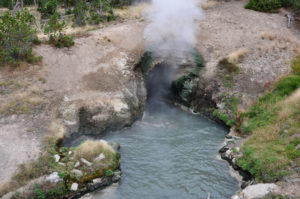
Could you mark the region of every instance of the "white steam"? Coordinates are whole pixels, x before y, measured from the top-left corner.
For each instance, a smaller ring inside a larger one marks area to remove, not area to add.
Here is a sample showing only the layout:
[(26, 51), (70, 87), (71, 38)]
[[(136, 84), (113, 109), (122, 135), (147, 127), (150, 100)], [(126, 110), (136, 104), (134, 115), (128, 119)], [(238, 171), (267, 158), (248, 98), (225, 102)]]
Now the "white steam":
[(149, 23), (145, 30), (144, 34), (146, 42), (146, 50), (153, 52), (155, 56), (166, 58), (183, 57), (187, 53), (191, 51), (191, 49), (195, 47), (196, 41), (196, 37), (198, 30), (196, 23), (196, 19), (201, 19), (202, 15), (202, 11), (200, 5), (198, 8), (197, 3), (200, 0), (152, 0), (152, 4), (150, 8), (146, 14), (146, 18), (148, 19)]

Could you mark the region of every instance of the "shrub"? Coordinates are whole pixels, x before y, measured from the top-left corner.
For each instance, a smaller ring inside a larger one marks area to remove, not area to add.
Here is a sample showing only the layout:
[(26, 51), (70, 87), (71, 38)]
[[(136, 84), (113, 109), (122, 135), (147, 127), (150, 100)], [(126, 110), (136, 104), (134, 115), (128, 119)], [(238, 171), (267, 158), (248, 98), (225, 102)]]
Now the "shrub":
[(53, 44), (55, 47), (59, 48), (66, 47), (68, 48), (74, 45), (74, 41), (72, 36), (70, 36), (63, 34), (59, 34), (59, 36), (57, 37), (50, 36), (49, 41), (49, 43)]
[(73, 37), (63, 34), (63, 31), (66, 26), (66, 24), (64, 20), (60, 21), (60, 14), (57, 12), (55, 12), (50, 18), (47, 23), (44, 29), (44, 33), (49, 35), (49, 43), (59, 48), (64, 47), (68, 47), (68, 48), (74, 45)]
[(17, 12), (14, 17), (8, 10), (2, 17), (0, 23), (0, 63), (7, 63), (15, 65), (20, 61), (27, 61), (33, 58), (33, 55), (31, 46), (33, 42), (37, 38), (36, 34), (36, 30), (32, 26), (35, 20), (34, 16), (30, 14), (26, 9), (24, 12)]
[(0, 7), (2, 7), (11, 8), (11, 0), (0, 0)]
[(291, 7), (295, 10), (299, 10), (300, 8), (300, 1), (298, 0), (281, 0), (282, 2), (282, 6), (285, 7)]
[(58, 4), (57, 0), (39, 0), (38, 3), (38, 9), (37, 9), (41, 14), (42, 18), (47, 18), (52, 15), (55, 14)]
[(73, 11), (74, 15), (75, 24), (79, 25), (80, 26), (85, 25), (86, 23), (87, 16), (86, 16), (88, 9), (88, 5), (87, 7), (86, 1), (82, 0), (78, 2), (75, 7)]
[(282, 8), (282, 0), (249, 0), (248, 4), (246, 4), (245, 8), (254, 10), (264, 12), (276, 12), (281, 6)]

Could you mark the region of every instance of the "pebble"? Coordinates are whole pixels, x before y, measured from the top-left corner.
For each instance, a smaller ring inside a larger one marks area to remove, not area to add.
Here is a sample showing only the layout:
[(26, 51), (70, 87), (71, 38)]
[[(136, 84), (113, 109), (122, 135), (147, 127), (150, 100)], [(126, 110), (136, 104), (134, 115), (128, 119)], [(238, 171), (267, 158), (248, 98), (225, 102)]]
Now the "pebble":
[(76, 168), (80, 166), (80, 162), (78, 161), (77, 161), (74, 166)]
[(81, 160), (81, 162), (90, 167), (91, 165), (92, 167), (92, 163), (83, 158), (79, 159)]
[(71, 186), (70, 190), (73, 191), (77, 191), (78, 189), (78, 184), (77, 183), (73, 183)]
[(105, 159), (105, 155), (102, 153), (97, 157), (96, 156), (95, 161), (100, 161), (104, 159)]
[(97, 179), (93, 179), (93, 183), (96, 184), (103, 182), (102, 181), (102, 179), (100, 178), (95, 178)]
[(57, 163), (60, 159), (60, 157), (57, 153), (56, 155), (54, 155), (55, 160)]

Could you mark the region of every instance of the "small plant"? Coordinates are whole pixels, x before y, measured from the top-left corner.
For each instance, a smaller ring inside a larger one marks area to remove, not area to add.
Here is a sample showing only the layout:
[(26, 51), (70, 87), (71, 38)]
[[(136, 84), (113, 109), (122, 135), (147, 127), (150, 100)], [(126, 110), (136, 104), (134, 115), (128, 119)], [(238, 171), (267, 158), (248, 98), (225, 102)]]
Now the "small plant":
[(112, 176), (113, 175), (113, 171), (112, 170), (108, 170), (106, 171), (105, 172), (105, 176)]
[(60, 172), (59, 174), (58, 172), (58, 176), (62, 179), (64, 179), (66, 175), (64, 172)]
[(34, 185), (35, 189), (35, 195), (37, 199), (46, 199), (46, 196), (43, 190), (39, 188), (39, 185), (37, 184)]

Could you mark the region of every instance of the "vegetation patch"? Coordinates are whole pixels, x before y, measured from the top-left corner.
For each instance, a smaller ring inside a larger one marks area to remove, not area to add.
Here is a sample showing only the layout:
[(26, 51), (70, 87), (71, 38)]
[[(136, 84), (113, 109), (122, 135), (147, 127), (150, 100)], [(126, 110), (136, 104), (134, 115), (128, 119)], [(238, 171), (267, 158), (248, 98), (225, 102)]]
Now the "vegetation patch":
[(148, 74), (150, 68), (153, 61), (153, 57), (151, 52), (145, 52), (142, 56), (140, 61), (137, 65), (136, 68), (140, 69), (142, 73), (144, 80), (145, 80)]
[(299, 10), (300, 6), (300, 2), (297, 0), (249, 0), (248, 4), (246, 4), (245, 8), (250, 9), (257, 11), (264, 12), (278, 12), (278, 9), (282, 7), (290, 7), (294, 9), (295, 10)]
[(74, 45), (73, 37), (64, 34), (63, 31), (66, 26), (66, 24), (64, 20), (60, 20), (60, 14), (57, 12), (55, 12), (50, 18), (47, 22), (45, 27), (44, 28), (44, 33), (47, 34), (48, 34), (49, 39), (48, 43), (53, 45), (58, 48), (64, 47), (68, 47), (68, 48)]
[(33, 54), (32, 49), (33, 42), (37, 41), (36, 30), (33, 26), (35, 21), (34, 16), (29, 13), (30, 12), (26, 10), (22, 12), (16, 12), (14, 17), (8, 10), (1, 18), (0, 21), (0, 64), (18, 65), (22, 61), (26, 61), (31, 63), (41, 60), (41, 57), (37, 57)]
[[(239, 102), (240, 104), (240, 100), (238, 97), (230, 96), (225, 96), (224, 99), (225, 106), (224, 111), (221, 111), (217, 109), (213, 112), (213, 116), (216, 117), (222, 121), (228, 126), (235, 126), (236, 124), (239, 120), (236, 118), (237, 114), (237, 109)], [(226, 109), (226, 113), (225, 111)]]
[[(240, 115), (242, 121), (241, 128), (242, 132), (247, 134), (252, 133), (251, 138), (243, 145), (243, 156), (237, 160), (237, 164), (244, 169), (250, 171), (252, 175), (254, 175), (258, 181), (269, 182), (273, 182), (279, 180), (284, 176), (295, 172), (294, 168), (299, 168), (300, 164), (298, 160), (300, 156), (300, 151), (299, 147), (300, 139), (300, 89), (300, 77), (296, 69), (294, 73), (278, 81), (275, 85), (273, 91), (260, 98), (249, 110), (249, 111)], [(293, 61), (293, 66), (299, 65), (299, 60), (298, 58)]]
[(200, 71), (205, 65), (204, 60), (200, 53), (196, 50), (195, 49), (192, 53), (194, 60), (196, 64), (195, 68), (191, 70), (188, 74), (182, 76), (173, 82), (172, 83), (172, 89), (176, 96), (178, 96), (178, 100), (182, 103), (187, 106), (190, 106), (191, 99), (193, 91), (193, 89), (196, 85), (196, 80), (199, 76)]
[[(61, 198), (70, 192), (70, 188), (73, 183), (78, 183), (80, 189), (86, 190), (85, 189), (88, 183), (92, 183), (95, 178), (107, 177), (109, 174), (113, 175), (113, 171), (119, 167), (119, 156), (107, 142), (103, 141), (95, 141), (89, 140), (84, 142), (77, 147), (72, 148), (59, 147), (58, 145), (61, 141), (61, 135), (56, 137), (52, 136), (46, 137), (43, 144), (44, 148), (40, 156), (37, 160), (30, 163), (20, 165), (19, 171), (13, 178), (9, 185), (6, 185), (7, 189), (0, 191), (0, 196), (1, 196), (10, 191), (14, 190), (25, 185), (30, 181), (46, 175), (52, 174), (53, 172), (57, 172), (62, 181), (54, 184), (45, 182), (34, 185), (33, 192), (27, 193), (32, 196), (22, 196), (16, 192), (14, 198), (45, 198), (43, 199)], [(54, 157), (59, 155), (59, 161)], [(56, 126), (56, 130), (60, 131)], [(76, 171), (74, 174), (74, 168)]]

